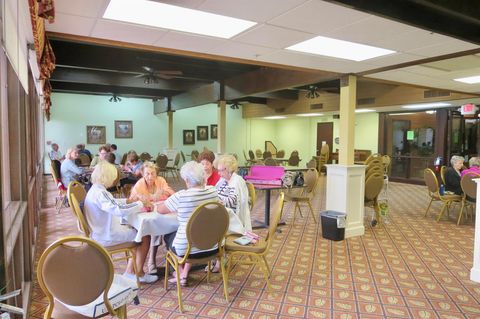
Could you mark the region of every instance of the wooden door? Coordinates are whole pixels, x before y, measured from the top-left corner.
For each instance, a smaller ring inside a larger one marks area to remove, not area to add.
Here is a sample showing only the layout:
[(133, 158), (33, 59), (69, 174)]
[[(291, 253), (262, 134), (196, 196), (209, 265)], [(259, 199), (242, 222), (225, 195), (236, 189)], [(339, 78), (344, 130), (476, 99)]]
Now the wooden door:
[(330, 153), (332, 153), (333, 149), (332, 150), (333, 144), (333, 122), (327, 122), (323, 123), (317, 123), (317, 138), (316, 151), (316, 155), (319, 156), (322, 145), (323, 140), (324, 141), (329, 145)]

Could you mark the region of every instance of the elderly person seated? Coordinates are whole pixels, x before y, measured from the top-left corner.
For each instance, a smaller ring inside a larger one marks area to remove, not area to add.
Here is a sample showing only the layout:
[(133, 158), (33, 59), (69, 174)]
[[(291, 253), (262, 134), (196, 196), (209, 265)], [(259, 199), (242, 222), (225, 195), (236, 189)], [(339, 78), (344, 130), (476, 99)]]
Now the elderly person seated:
[[(171, 188), (163, 177), (157, 176), (157, 166), (151, 162), (147, 161), (142, 165), (142, 172), (143, 178), (139, 179), (132, 189), (129, 200), (134, 201), (139, 200), (152, 207), (154, 203), (165, 200), (173, 194), (174, 194), (174, 190)], [(148, 264), (148, 271), (152, 273), (157, 271), (156, 258), (157, 251), (160, 244), (160, 236), (157, 236), (151, 240), (151, 248), (147, 266)]]
[(75, 148), (69, 148), (66, 153), (65, 160), (61, 163), (60, 171), (62, 182), (65, 187), (69, 187), (68, 186), (70, 182), (76, 180), (76, 176), (84, 173), (84, 169), (76, 165), (75, 161), (78, 157), (78, 150)]
[[(127, 204), (125, 199), (115, 199), (106, 189), (112, 186), (117, 177), (117, 170), (115, 166), (105, 161), (101, 161), (94, 169), (91, 179), (93, 184), (86, 196), (84, 204), (84, 208), (86, 217), (91, 230), (91, 238), (105, 246), (110, 246), (135, 240), (137, 230), (127, 225), (122, 224), (122, 217), (136, 212), (146, 211), (141, 201), (137, 201), (129, 204)], [(141, 243), (136, 250), (136, 266), (140, 282), (145, 283), (151, 283), (158, 280), (157, 276), (146, 274), (143, 271), (143, 267), (150, 245), (150, 236), (144, 236)], [(124, 277), (135, 279), (133, 264), (130, 258)]]
[(129, 173), (128, 177), (124, 178), (120, 181), (122, 186), (126, 184), (134, 184), (141, 178), (142, 174), (142, 167), (143, 163), (139, 158), (138, 154), (136, 152), (132, 151), (128, 153), (127, 157), (127, 161), (123, 167), (123, 170), (128, 173)]
[(90, 168), (94, 168), (99, 162), (105, 160), (107, 155), (109, 154), (110, 148), (105, 145), (103, 145), (99, 147), (99, 151), (97, 155), (93, 158), (90, 164)]
[(467, 169), (462, 170), (461, 174), (462, 178), (465, 174), (471, 173), (480, 174), (480, 157), (471, 157), (469, 161), (469, 168)]
[(215, 159), (215, 155), (212, 151), (207, 150), (203, 152), (197, 157), (197, 161), (202, 165), (205, 171), (206, 175), (206, 185), (213, 186), (215, 186), (220, 179), (220, 176), (216, 170), (213, 166), (213, 163)]
[[(183, 256), (186, 252), (187, 248), (186, 227), (190, 217), (196, 208), (200, 205), (207, 202), (214, 201), (219, 202), (219, 198), (216, 191), (215, 187), (205, 185), (206, 177), (202, 165), (193, 161), (184, 164), (180, 171), (181, 178), (186, 182), (187, 189), (178, 191), (171, 196), (164, 202), (157, 207), (157, 212), (163, 214), (177, 212), (177, 218), (179, 223), (179, 227), (177, 231), (173, 233), (165, 235), (164, 239), (169, 249), (179, 256)], [(190, 252), (190, 256), (194, 258), (196, 256), (200, 257), (215, 254), (219, 248), (215, 246), (210, 249), (203, 250), (193, 247)], [(191, 265), (186, 263), (180, 270), (180, 284), (186, 287), (188, 275)]]
[(216, 185), (217, 190), (220, 198), (227, 208), (231, 208), (239, 218), (243, 224), (245, 230), (250, 231), (252, 230), (250, 211), (248, 203), (248, 188), (243, 178), (236, 173), (238, 166), (237, 161), (233, 155), (221, 155), (214, 163), (221, 178)]
[(65, 158), (59, 150), (59, 148), (58, 144), (54, 143), (52, 143), (51, 146), (51, 150), (48, 154), (50, 159), (53, 160), (63, 161)]
[(461, 156), (454, 155), (451, 159), (451, 167), (447, 168), (445, 175), (445, 190), (452, 192), (458, 195), (462, 195), (463, 193), (460, 183), (461, 179), (461, 170), (465, 159)]

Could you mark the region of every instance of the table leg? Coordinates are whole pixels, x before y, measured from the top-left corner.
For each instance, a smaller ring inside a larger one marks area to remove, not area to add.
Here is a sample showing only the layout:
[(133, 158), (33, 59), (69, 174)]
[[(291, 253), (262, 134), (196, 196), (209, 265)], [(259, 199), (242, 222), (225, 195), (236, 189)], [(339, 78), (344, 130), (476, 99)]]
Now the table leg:
[(270, 206), (271, 190), (269, 189), (265, 189), (265, 210), (264, 215), (265, 213), (264, 222), (265, 223), (261, 223), (259, 220), (259, 224), (256, 225), (251, 228), (257, 229), (262, 228), (267, 228), (269, 227), (270, 219)]

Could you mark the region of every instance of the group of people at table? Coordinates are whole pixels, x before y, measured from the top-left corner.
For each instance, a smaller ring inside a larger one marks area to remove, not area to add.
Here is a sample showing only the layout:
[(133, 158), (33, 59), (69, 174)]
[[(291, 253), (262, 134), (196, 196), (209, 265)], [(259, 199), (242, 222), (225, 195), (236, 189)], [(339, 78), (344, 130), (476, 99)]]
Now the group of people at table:
[[(238, 166), (236, 158), (231, 155), (222, 155), (215, 159), (214, 153), (206, 150), (198, 156), (197, 161), (186, 162), (180, 169), (180, 175), (187, 188), (175, 192), (163, 177), (157, 175), (157, 168), (155, 164), (147, 161), (142, 163), (134, 152), (128, 154), (126, 163), (121, 169), (129, 173), (126, 182), (134, 182), (129, 198), (117, 199), (108, 191), (118, 179), (119, 167), (114, 165), (116, 157), (111, 157), (112, 152), (105, 146), (101, 146), (96, 161), (92, 166), (91, 185), (87, 193), (83, 206), (84, 213), (91, 229), (91, 238), (105, 246), (109, 246), (131, 241), (138, 242), (136, 253), (136, 268), (140, 282), (151, 283), (158, 280), (156, 262), (156, 255), (162, 236), (167, 248), (179, 256), (183, 256), (187, 248), (186, 226), (195, 208), (206, 202), (214, 201), (223, 203), (229, 212), (231, 223), (230, 231), (241, 232), (252, 230), (248, 200), (248, 189), (242, 177), (236, 174)], [(79, 152), (78, 148), (72, 148), (67, 151), (61, 166), (62, 183), (66, 186), (80, 174), (84, 173), (85, 169), (74, 164)], [(155, 225), (162, 225), (168, 216), (170, 226), (172, 226), (172, 216), (174, 227), (168, 227), (169, 233), (151, 226), (147, 231), (133, 228), (132, 223), (137, 217), (146, 215), (152, 220), (158, 219)], [(194, 247), (190, 253), (190, 257), (202, 257), (217, 253), (218, 246), (202, 251)], [(180, 284), (186, 285), (191, 266), (187, 264), (180, 269)], [(134, 267), (130, 259), (125, 272), (124, 276), (135, 279)], [(144, 264), (149, 254), (148, 273), (144, 273)], [(211, 271), (218, 272), (219, 265), (217, 262)]]
[(468, 162), (469, 168), (464, 168), (464, 162), (465, 160), (463, 156), (453, 155), (450, 160), (451, 166), (446, 169), (444, 177), (445, 179), (445, 191), (453, 193), (457, 195), (462, 195), (463, 193), (461, 186), (461, 178), (465, 175), (469, 173), (474, 173), (480, 175), (480, 157), (471, 157)]

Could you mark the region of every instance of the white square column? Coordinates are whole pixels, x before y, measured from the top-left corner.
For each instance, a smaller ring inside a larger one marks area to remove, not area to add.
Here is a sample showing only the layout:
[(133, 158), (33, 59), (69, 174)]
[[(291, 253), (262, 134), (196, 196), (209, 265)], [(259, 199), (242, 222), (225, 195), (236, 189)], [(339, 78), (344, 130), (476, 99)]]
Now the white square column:
[(364, 223), (364, 204), (365, 182), (365, 165), (341, 165), (327, 164), (327, 171), (326, 198), (326, 209), (347, 213), (345, 236), (346, 238), (364, 235), (365, 230)]
[(477, 191), (476, 212), (475, 210), (476, 218), (474, 240), (473, 266), (470, 273), (470, 280), (480, 283), (480, 224), (479, 220), (480, 216), (480, 206), (478, 200), (480, 197), (480, 189), (479, 185), (480, 183), (480, 179), (473, 180), (477, 183)]

